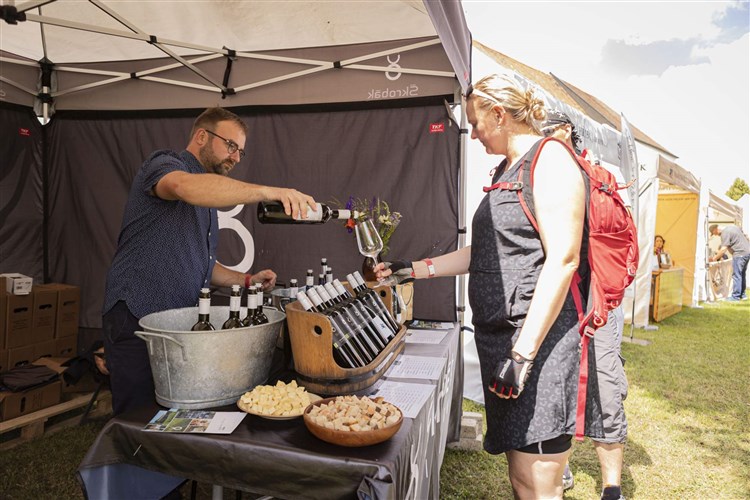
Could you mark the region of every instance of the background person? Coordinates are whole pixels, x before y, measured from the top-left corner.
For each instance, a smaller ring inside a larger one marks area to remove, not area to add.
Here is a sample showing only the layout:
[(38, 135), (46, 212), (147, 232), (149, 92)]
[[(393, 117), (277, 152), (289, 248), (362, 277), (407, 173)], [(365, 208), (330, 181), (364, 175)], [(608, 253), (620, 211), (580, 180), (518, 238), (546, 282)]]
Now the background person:
[(232, 271), (215, 261), (219, 233), (217, 208), (269, 200), (282, 201), (287, 213), (307, 215), (306, 205), (315, 208), (314, 198), (293, 189), (262, 186), (231, 179), (226, 177), (244, 155), (247, 127), (237, 115), (221, 108), (208, 108), (194, 122), (187, 148), (179, 153), (167, 150), (156, 151), (146, 160), (134, 179), (124, 213), (117, 249), (107, 276), (103, 309), (103, 333), (112, 394), (114, 415), (154, 401), (154, 387), (146, 343), (134, 335), (140, 318), (154, 312), (196, 305), (201, 287), (259, 283), (267, 290), (275, 284), (276, 274), (268, 269), (251, 275)]
[[(594, 335), (597, 380), (602, 416), (604, 438), (592, 438), (600, 466), (603, 487), (601, 495), (602, 500), (615, 500), (624, 498), (621, 492), (621, 476), (624, 452), (624, 445), (627, 435), (627, 421), (623, 403), (627, 396), (628, 384), (624, 368), (624, 360), (621, 354), (621, 344), (624, 327), (624, 313), (621, 305), (609, 312), (607, 323), (596, 331)], [(544, 134), (558, 139), (566, 143), (580, 155), (586, 157), (586, 151), (581, 152), (575, 127), (567, 114), (553, 109), (544, 125), (542, 130)], [(562, 478), (564, 489), (572, 488), (574, 483), (572, 474), (567, 464)], [(626, 206), (631, 207), (626, 189), (617, 192), (622, 196)], [(621, 172), (613, 169), (619, 184), (623, 180)], [(656, 235), (662, 241), (658, 247), (660, 253), (664, 242), (663, 237)], [(658, 246), (655, 240), (655, 253)]]
[[(484, 447), (491, 454), (506, 453), (511, 484), (516, 498), (562, 498), (562, 471), (569, 453), (575, 428), (580, 339), (577, 313), (569, 288), (573, 276), (579, 265), (585, 212), (585, 185), (581, 172), (567, 149), (556, 141), (542, 146), (536, 168), (533, 192), (534, 211), (539, 225), (539, 233), (531, 224), (520, 204), (517, 192), (491, 188), (479, 206), (472, 222), (472, 245), (442, 256), (417, 262), (400, 261), (376, 266), (377, 277), (383, 278), (395, 272), (398, 277), (425, 278), (469, 273), (469, 293), (485, 398), (487, 425)], [(516, 181), (521, 166), (530, 159), (533, 146), (542, 140), (539, 125), (545, 118), (544, 104), (530, 91), (523, 90), (511, 77), (492, 75), (479, 80), (467, 97), (467, 118), (472, 127), (472, 139), (478, 139), (490, 154), (505, 155), (497, 170), (492, 183)], [(592, 405), (586, 432), (600, 434), (598, 409)], [(596, 397), (596, 388), (590, 388), (589, 397)]]
[(730, 301), (735, 301), (746, 300), (747, 278), (748, 261), (750, 260), (750, 243), (740, 228), (734, 225), (729, 225), (723, 228), (715, 224), (709, 225), (709, 234), (721, 236), (721, 245), (717, 253), (708, 260), (715, 262), (719, 260), (728, 252), (732, 253), (733, 283), (732, 295), (725, 300)]

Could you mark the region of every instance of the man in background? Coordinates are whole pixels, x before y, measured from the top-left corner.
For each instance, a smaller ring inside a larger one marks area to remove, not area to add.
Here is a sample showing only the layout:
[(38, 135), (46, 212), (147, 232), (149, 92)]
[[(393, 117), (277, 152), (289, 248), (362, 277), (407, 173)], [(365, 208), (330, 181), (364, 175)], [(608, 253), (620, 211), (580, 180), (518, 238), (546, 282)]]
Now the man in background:
[(709, 225), (709, 233), (713, 236), (720, 236), (721, 240), (721, 245), (717, 253), (708, 260), (714, 262), (721, 259), (728, 252), (732, 253), (733, 283), (732, 295), (725, 300), (732, 302), (743, 300), (747, 300), (746, 287), (747, 289), (747, 276), (748, 262), (750, 259), (750, 242), (738, 226), (730, 225), (722, 228), (716, 224)]

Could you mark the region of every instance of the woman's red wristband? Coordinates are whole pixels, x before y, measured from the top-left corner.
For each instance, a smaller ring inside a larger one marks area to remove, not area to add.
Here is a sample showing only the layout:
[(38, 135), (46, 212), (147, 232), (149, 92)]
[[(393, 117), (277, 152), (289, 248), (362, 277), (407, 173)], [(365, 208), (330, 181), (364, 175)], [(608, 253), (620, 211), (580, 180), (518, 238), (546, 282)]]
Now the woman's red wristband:
[(246, 289), (248, 289), (252, 283), (251, 277), (253, 277), (249, 274), (245, 274), (245, 280), (244, 284)]

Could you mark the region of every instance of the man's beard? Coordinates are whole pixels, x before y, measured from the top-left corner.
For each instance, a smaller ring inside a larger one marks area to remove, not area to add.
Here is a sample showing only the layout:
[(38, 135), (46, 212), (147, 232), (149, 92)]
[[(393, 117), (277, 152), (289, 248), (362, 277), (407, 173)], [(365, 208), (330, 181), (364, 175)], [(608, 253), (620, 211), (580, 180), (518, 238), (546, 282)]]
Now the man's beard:
[(235, 164), (235, 162), (230, 158), (226, 158), (223, 160), (219, 159), (213, 150), (209, 142), (199, 150), (199, 162), (206, 168), (208, 172), (224, 176), (228, 176)]

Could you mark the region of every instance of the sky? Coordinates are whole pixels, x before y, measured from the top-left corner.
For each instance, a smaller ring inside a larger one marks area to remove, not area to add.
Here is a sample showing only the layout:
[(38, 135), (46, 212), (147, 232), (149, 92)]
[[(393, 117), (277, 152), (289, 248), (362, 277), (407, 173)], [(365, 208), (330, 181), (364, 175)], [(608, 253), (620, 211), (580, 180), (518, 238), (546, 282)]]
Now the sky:
[[(750, 16), (749, 2), (670, 2), (648, 1), (644, 2), (492, 1), (462, 0), (467, 23), (474, 39), (537, 70), (552, 73), (600, 99), (677, 157), (677, 163), (690, 171), (715, 193), (723, 195), (737, 176), (750, 183)], [(474, 70), (474, 81), (483, 76)]]

